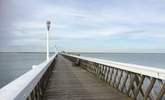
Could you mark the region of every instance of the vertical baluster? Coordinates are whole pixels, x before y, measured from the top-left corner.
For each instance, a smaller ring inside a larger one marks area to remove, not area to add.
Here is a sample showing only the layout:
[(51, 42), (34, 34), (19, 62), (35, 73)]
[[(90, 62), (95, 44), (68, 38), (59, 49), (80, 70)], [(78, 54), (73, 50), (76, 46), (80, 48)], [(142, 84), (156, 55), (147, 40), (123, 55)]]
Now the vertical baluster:
[(37, 89), (38, 100), (42, 99), (41, 98), (40, 91), (39, 84), (38, 82)]
[(38, 89), (40, 97), (43, 95), (41, 87), (41, 79), (38, 86)]
[(99, 65), (98, 63), (98, 67), (99, 71), (98, 69), (98, 76), (100, 80), (101, 68), (100, 63)]
[(98, 64), (98, 76), (99, 80), (100, 78), (101, 69), (100, 64)]
[(93, 73), (95, 73), (95, 67), (94, 63), (92, 63), (93, 69)]
[(124, 88), (126, 85), (126, 84), (128, 77), (129, 72), (125, 71), (126, 75), (125, 80), (124, 78), (123, 83), (121, 88), (121, 92), (123, 92)]
[(105, 66), (101, 65), (101, 80), (103, 80), (103, 75), (104, 67)]
[(96, 74), (96, 70), (95, 63), (93, 63), (93, 69), (94, 69), (93, 73)]
[(161, 100), (163, 96), (164, 94), (165, 96), (165, 83), (163, 83), (163, 85), (160, 91), (158, 96), (157, 96), (156, 100)]
[(97, 64), (98, 74), (97, 73), (98, 77), (99, 79), (100, 73), (100, 66), (101, 65)]
[[(139, 82), (136, 90), (135, 91), (134, 98), (136, 99), (139, 93), (139, 91), (140, 91), (143, 84), (143, 82), (145, 78), (145, 77), (146, 76), (142, 75)], [(143, 92), (142, 95), (144, 96)]]
[(97, 77), (97, 63), (94, 63), (95, 69), (95, 73)]
[(114, 80), (112, 84), (113, 86), (114, 87), (115, 87), (117, 78), (118, 73), (118, 69), (116, 69), (116, 72), (114, 76)]
[(100, 65), (101, 70), (100, 73), (100, 79), (102, 79), (102, 74), (103, 76), (102, 72), (103, 74), (103, 67), (104, 66)]
[(27, 99), (28, 100), (32, 100), (31, 94), (30, 94)]
[(107, 66), (103, 66), (105, 67), (104, 73), (103, 71), (104, 75), (104, 81), (106, 81), (106, 77), (107, 71)]
[(92, 73), (94, 73), (94, 67), (92, 61), (91, 63)]
[(152, 78), (151, 82), (148, 87), (145, 93), (144, 100), (148, 100), (147, 99), (153, 87), (156, 80), (156, 78)]
[(92, 64), (93, 68), (92, 66), (93, 70), (92, 72), (95, 76), (95, 65), (92, 61)]
[(120, 89), (119, 88), (120, 83), (123, 73), (123, 69), (122, 71), (121, 69), (119, 78), (116, 88)]
[(135, 75), (136, 74), (132, 73), (130, 75), (130, 81), (128, 89), (127, 95), (130, 96), (131, 90), (133, 88), (133, 84), (135, 79)]
[(104, 80), (106, 83), (107, 70), (108, 72), (107, 66), (105, 66), (104, 76)]
[(37, 85), (35, 88), (35, 96), (36, 100), (39, 100), (38, 96)]
[(87, 60), (85, 63), (87, 68), (87, 71), (91, 72), (90, 71), (90, 64)]
[(42, 96), (44, 92), (44, 76), (46, 75), (44, 75), (41, 81), (41, 86), (40, 87), (42, 91)]
[(32, 94), (32, 100), (36, 100), (35, 97), (35, 91), (33, 89)]
[(110, 67), (106, 67), (109, 68), (107, 70), (106, 81), (107, 83), (108, 81), (108, 79), (110, 71)]
[(93, 63), (94, 71), (95, 76), (96, 74), (96, 68), (95, 63)]
[(104, 80), (106, 67), (103, 65), (102, 66), (103, 66), (102, 78), (103, 82)]
[(112, 68), (112, 71), (110, 75), (109, 85), (111, 85), (112, 78), (114, 70), (113, 66)]
[(92, 72), (92, 67), (91, 62), (89, 62), (87, 64), (88, 66), (89, 72), (93, 73)]
[(99, 68), (97, 62), (95, 66), (96, 66), (96, 75), (98, 78)]

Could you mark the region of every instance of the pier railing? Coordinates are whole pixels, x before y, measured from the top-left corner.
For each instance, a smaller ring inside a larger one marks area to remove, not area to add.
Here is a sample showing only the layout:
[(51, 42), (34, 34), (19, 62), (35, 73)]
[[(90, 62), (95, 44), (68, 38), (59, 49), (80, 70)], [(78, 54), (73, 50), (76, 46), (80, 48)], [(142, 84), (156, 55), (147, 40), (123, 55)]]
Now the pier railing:
[(111, 86), (115, 88), (119, 91), (132, 98), (138, 100), (165, 100), (165, 70), (163, 69), (154, 68), (148, 67), (132, 64), (121, 63), (107, 60), (93, 58), (87, 57), (78, 56), (69, 54), (65, 54), (63, 53), (62, 55), (72, 61), (76, 64), (79, 65), (99, 78)]
[(55, 54), (48, 60), (47, 60), (42, 63), (38, 65), (32, 66), (32, 69), (27, 72), (7, 85), (0, 89), (0, 99), (3, 100), (41, 100), (42, 97), (45, 89), (47, 85), (49, 77), (50, 77), (52, 70), (52, 69), (55, 65), (55, 62), (57, 54)]

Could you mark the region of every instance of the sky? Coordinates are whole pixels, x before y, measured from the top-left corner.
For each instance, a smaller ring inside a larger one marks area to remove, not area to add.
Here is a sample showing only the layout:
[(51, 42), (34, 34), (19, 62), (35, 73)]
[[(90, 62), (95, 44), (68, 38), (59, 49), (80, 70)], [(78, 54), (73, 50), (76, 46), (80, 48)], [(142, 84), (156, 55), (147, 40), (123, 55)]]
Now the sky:
[(129, 53), (136, 52), (149, 53), (153, 52), (158, 53), (165, 53), (165, 0), (0, 0), (0, 52), (46, 52), (46, 21), (49, 20), (51, 21), (50, 40), (50, 51), (61, 50), (76, 52), (124, 52)]

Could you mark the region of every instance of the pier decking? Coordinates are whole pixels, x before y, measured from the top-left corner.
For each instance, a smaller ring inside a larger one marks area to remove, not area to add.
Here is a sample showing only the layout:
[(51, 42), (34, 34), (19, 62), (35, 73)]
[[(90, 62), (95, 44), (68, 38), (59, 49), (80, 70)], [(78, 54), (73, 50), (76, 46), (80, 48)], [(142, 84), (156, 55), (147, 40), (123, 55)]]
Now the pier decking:
[(100, 80), (92, 74), (78, 66), (73, 66), (73, 64), (71, 62), (60, 55), (57, 58), (56, 65), (53, 70), (53, 72), (49, 80), (48, 85), (44, 94), (44, 100), (128, 100), (129, 98), (118, 91), (115, 88), (111, 87), (103, 82), (104, 81)]

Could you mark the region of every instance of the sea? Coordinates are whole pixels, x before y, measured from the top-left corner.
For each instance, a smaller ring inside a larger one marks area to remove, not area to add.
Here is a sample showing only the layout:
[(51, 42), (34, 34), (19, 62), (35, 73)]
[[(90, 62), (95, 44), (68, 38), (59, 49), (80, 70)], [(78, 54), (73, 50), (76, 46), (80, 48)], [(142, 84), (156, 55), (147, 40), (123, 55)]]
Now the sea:
[[(20, 76), (25, 73), (32, 68), (32, 65), (36, 65), (42, 63), (46, 58), (46, 54), (44, 53), (32, 53), (28, 52), (24, 53), (7, 53), (2, 53), (1, 51), (0, 56), (0, 88), (1, 88), (7, 84)], [(81, 56), (91, 57), (103, 59), (120, 62), (135, 64), (142, 65), (150, 67), (153, 67), (165, 69), (165, 53), (80, 53)]]

